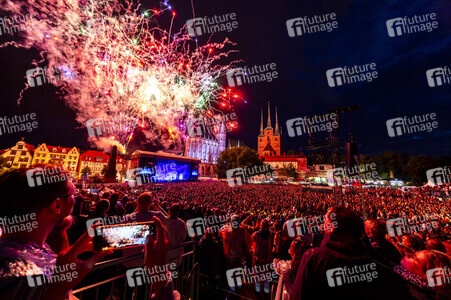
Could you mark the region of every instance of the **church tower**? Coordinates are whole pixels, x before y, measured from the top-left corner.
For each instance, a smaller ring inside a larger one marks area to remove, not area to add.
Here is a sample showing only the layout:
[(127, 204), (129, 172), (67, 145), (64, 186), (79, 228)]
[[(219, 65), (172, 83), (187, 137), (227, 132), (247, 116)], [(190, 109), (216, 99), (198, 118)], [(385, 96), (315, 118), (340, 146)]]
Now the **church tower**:
[(219, 144), (218, 155), (223, 151), (226, 149), (226, 128), (224, 122), (220, 122), (222, 123), (217, 127), (220, 127), (218, 132), (217, 137)]
[(263, 130), (263, 109), (261, 112), (261, 116), (260, 133), (258, 137), (258, 151), (259, 155), (264, 156), (268, 156), (281, 155), (281, 136), (278, 121), (277, 107), (276, 110), (276, 120), (275, 129), (272, 128), (271, 119), (270, 107), (270, 103), (268, 100), (268, 111), (267, 126)]

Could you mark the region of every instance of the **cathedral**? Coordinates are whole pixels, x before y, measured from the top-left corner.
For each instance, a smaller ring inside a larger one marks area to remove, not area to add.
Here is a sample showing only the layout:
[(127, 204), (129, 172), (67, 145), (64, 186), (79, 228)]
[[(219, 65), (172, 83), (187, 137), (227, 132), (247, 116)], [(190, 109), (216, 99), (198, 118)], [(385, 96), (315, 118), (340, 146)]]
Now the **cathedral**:
[(291, 165), (295, 167), (297, 171), (302, 173), (308, 171), (307, 164), (307, 159), (301, 151), (299, 155), (288, 155), (282, 154), (282, 133), (278, 121), (277, 106), (275, 109), (275, 128), (272, 128), (270, 107), (270, 103), (268, 101), (268, 115), (266, 128), (263, 127), (263, 109), (261, 112), (261, 116), (260, 133), (258, 137), (258, 153), (261, 159), (262, 157), (265, 163), (271, 165), (276, 170)]
[(258, 139), (258, 154), (261, 156), (268, 156), (281, 155), (281, 135), (278, 122), (277, 107), (275, 109), (275, 118), (276, 120), (275, 129), (272, 128), (271, 121), (270, 103), (268, 101), (268, 113), (267, 124), (266, 128), (263, 128), (263, 110), (261, 110), (261, 116), (260, 133)]
[(201, 130), (197, 130), (196, 134), (188, 135), (185, 144), (185, 156), (195, 158), (201, 160), (201, 163), (199, 167), (199, 176), (214, 176), (214, 167), (221, 152), (225, 150), (226, 146), (226, 133), (227, 131), (224, 122), (221, 122), (214, 126), (202, 126)]

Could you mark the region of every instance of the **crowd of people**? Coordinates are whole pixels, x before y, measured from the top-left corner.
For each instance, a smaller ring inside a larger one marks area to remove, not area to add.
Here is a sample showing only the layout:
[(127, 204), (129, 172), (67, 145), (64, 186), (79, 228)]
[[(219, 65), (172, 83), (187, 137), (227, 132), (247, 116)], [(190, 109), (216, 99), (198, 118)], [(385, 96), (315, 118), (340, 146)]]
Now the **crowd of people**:
[[(0, 244), (0, 299), (66, 299), (74, 296), (70, 293), (94, 267), (96, 262), (114, 255), (112, 250), (93, 251), (90, 237), (87, 233), (87, 221), (96, 218), (112, 219), (127, 222), (156, 221), (157, 236), (150, 235), (144, 247), (146, 253), (144, 261), (137, 259), (126, 263), (128, 268), (145, 265), (149, 267), (170, 262), (180, 265), (183, 248), (175, 247), (186, 241), (194, 241), (196, 258), (200, 266), (201, 282), (208, 299), (213, 295), (228, 295), (228, 299), (240, 294), (252, 299), (323, 299), (327, 297), (342, 299), (448, 299), (451, 294), (451, 228), (450, 201), (443, 195), (449, 195), (450, 185), (446, 184), (436, 187), (421, 187), (405, 190), (388, 188), (332, 190), (311, 189), (297, 185), (267, 185), (247, 184), (233, 188), (223, 181), (185, 182), (131, 186), (120, 184), (105, 186), (101, 184), (78, 190), (70, 180), (30, 188), (27, 181), (26, 169), (20, 169), (0, 176), (0, 202), (3, 219), (35, 213), (36, 229), (29, 231), (10, 232), (3, 228)], [(71, 262), (75, 263), (79, 276), (73, 281), (37, 287), (27, 285), (26, 275), (38, 274), (48, 267)], [(376, 275), (373, 279), (344, 284), (345, 277), (331, 285), (329, 272), (338, 268), (355, 271), (354, 266), (368, 265)], [(269, 265), (277, 275), (250, 283), (230, 284), (227, 271), (239, 268), (262, 272)], [(182, 297), (172, 286), (171, 280), (152, 285), (152, 297), (156, 299), (174, 299)], [(415, 225), (415, 231), (398, 233), (387, 231), (387, 224), (399, 217)], [(431, 286), (427, 271), (443, 269), (443, 283)], [(121, 255), (125, 257), (141, 252), (142, 248), (123, 249)], [(192, 219), (203, 219), (203, 231), (196, 231)], [(309, 220), (301, 231), (297, 230), (301, 220)], [(81, 254), (88, 251), (94, 254)]]

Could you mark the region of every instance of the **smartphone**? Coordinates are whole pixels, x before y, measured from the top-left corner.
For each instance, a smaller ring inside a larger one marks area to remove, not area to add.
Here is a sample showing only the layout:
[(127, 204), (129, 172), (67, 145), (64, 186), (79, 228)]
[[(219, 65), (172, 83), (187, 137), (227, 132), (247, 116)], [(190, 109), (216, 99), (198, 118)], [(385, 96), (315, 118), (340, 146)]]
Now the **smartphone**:
[(154, 221), (148, 221), (150, 222), (133, 223), (109, 225), (100, 225), (95, 228), (95, 234), (93, 238), (93, 247), (95, 251), (106, 250), (112, 249), (113, 250), (135, 247), (144, 245), (148, 234), (155, 236), (155, 229), (156, 227)]

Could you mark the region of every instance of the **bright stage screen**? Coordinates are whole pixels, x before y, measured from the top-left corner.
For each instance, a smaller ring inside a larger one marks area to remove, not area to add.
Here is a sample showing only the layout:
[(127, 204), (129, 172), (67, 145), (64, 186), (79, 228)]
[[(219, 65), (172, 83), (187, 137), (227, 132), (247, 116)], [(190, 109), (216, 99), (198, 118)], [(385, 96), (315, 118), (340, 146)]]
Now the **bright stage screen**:
[(198, 171), (195, 166), (188, 162), (169, 160), (165, 159), (161, 159), (141, 158), (139, 165), (142, 169), (141, 174), (151, 177), (153, 182), (185, 181), (189, 180), (193, 180), (197, 179), (198, 175)]

